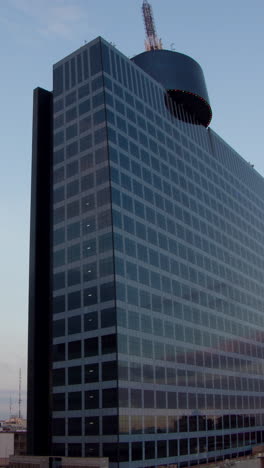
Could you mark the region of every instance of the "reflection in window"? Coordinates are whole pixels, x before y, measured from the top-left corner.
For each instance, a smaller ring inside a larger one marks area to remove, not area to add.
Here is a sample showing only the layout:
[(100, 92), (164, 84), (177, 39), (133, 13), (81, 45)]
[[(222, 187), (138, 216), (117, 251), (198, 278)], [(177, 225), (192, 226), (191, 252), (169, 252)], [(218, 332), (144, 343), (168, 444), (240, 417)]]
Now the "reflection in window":
[(84, 329), (85, 331), (96, 330), (98, 327), (98, 313), (96, 312), (91, 312), (84, 315)]
[(83, 296), (84, 306), (88, 306), (93, 305), (97, 303), (97, 287), (92, 287), (90, 288), (84, 289), (83, 294)]
[(92, 417), (86, 417), (85, 420), (85, 435), (99, 435), (99, 417), (94, 416)]
[(99, 390), (92, 390), (88, 391), (85, 391), (85, 409), (98, 409), (99, 407)]
[(143, 430), (142, 421), (142, 416), (131, 416), (131, 433), (134, 434), (141, 434)]
[(97, 364), (87, 364), (84, 369), (85, 373), (85, 383), (98, 382), (99, 380), (99, 365)]

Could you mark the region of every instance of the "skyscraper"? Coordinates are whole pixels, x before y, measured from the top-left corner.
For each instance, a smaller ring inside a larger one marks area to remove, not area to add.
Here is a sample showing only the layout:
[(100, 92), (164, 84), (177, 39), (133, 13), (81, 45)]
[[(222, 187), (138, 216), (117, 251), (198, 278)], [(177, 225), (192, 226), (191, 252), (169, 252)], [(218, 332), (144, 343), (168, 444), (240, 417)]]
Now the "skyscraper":
[(35, 89), (34, 104), (30, 267), (28, 415), (29, 435), (29, 453), (77, 456), (108, 456), (113, 467), (189, 466), (251, 453), (252, 447), (264, 443), (263, 313), (264, 221), (263, 178), (210, 128), (211, 110), (202, 71), (197, 63), (185, 55), (163, 50), (150, 50), (130, 60), (102, 39), (98, 38), (54, 65), (53, 92)]

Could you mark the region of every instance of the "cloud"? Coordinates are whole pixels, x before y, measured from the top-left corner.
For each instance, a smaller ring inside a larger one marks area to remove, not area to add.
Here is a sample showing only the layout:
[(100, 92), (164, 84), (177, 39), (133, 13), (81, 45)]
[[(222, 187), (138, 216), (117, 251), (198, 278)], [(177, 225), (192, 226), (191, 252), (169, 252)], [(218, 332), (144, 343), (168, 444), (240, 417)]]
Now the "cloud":
[(11, 5), (18, 13), (23, 15), (25, 20), (29, 20), (31, 28), (36, 30), (39, 34), (50, 37), (50, 36), (54, 37), (55, 36), (65, 38), (71, 38), (74, 34), (75, 27), (85, 20), (86, 12), (81, 6), (80, 1), (76, 0), (73, 3), (73, 0), (10, 0)]

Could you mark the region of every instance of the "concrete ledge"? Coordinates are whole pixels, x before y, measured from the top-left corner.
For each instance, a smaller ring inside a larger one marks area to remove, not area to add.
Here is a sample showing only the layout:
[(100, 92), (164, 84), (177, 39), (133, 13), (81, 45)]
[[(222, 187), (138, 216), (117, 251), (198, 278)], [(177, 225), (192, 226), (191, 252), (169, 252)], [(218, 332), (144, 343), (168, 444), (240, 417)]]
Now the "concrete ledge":
[(67, 457), (29, 456), (10, 456), (9, 461), (9, 467), (12, 468), (61, 468), (65, 467), (70, 468), (81, 468), (85, 467), (96, 468), (108, 468), (109, 464), (108, 462), (108, 458), (84, 458)]

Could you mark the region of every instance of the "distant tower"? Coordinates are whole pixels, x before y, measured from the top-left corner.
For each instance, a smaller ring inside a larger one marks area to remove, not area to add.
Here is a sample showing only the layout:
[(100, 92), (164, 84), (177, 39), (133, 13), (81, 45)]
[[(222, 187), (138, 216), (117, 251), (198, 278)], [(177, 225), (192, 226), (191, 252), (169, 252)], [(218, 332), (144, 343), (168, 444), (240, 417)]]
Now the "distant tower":
[(21, 396), (21, 384), (22, 380), (21, 367), (19, 370), (19, 394), (18, 403), (19, 409), (18, 416), (19, 418), (23, 417), (21, 415), (21, 405), (22, 401)]
[(161, 39), (158, 39), (156, 32), (152, 8), (148, 1), (149, 0), (143, 0), (142, 10), (145, 24), (146, 34), (147, 37), (145, 41), (145, 45), (146, 51), (155, 50), (160, 50), (163, 48)]
[(9, 403), (9, 416), (11, 419), (12, 413), (12, 398), (10, 394)]

